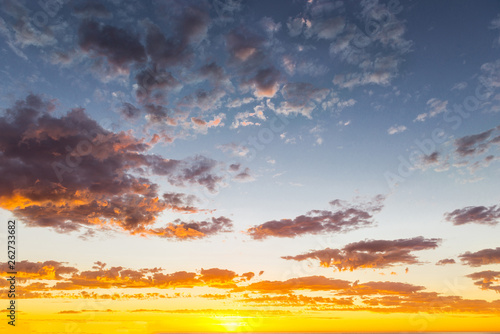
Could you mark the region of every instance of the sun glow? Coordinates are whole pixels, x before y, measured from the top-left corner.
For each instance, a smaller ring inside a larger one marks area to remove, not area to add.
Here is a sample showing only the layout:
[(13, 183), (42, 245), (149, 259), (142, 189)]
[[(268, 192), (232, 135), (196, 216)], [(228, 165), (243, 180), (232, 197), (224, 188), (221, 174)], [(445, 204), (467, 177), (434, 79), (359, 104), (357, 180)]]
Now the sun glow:
[(216, 316), (215, 318), (218, 322), (217, 326), (223, 328), (225, 332), (234, 332), (243, 331), (248, 325), (246, 320), (244, 319), (248, 317), (234, 316)]

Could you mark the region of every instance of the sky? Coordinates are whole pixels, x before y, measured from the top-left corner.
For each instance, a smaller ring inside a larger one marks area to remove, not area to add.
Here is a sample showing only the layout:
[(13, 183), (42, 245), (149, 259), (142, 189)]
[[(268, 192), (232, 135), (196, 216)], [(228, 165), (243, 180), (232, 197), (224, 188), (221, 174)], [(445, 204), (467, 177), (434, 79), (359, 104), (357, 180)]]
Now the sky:
[(8, 252), (1, 255), (2, 330), (30, 333), (291, 332), (351, 332), (500, 331), (500, 247), (499, 243), (500, 203), (500, 1), (307, 0), (243, 1), (235, 0), (73, 1), (69, 0), (29, 1), (1, 0), (0, 5), (0, 212), (2, 245), (8, 245), (8, 220), (16, 220), (16, 328), (8, 324)]

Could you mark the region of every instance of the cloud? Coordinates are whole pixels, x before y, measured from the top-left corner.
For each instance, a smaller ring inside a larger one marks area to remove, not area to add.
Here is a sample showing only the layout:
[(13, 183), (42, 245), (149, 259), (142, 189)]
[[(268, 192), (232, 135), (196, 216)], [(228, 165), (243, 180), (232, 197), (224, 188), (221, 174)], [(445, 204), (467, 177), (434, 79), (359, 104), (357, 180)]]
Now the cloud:
[(159, 194), (159, 186), (144, 176), (147, 172), (166, 177), (169, 183), (176, 186), (196, 185), (204, 187), (213, 193), (224, 178), (216, 174), (221, 166), (216, 161), (200, 155), (182, 160), (174, 160), (147, 153), (152, 146), (143, 140), (134, 138), (129, 131), (116, 133), (104, 129), (86, 115), (82, 109), (75, 108), (59, 118), (52, 115), (54, 104), (30, 94), (25, 100), (17, 101), (0, 120), (0, 166), (2, 188), (0, 192), (1, 206), (26, 222), (28, 226), (50, 227), (59, 232), (72, 232), (84, 227), (97, 229), (118, 227), (130, 233), (139, 232), (154, 224), (159, 214), (167, 210), (192, 213), (198, 210), (193, 205), (193, 198), (177, 193)]
[(190, 45), (200, 41), (207, 33), (210, 22), (209, 12), (205, 2), (187, 2), (183, 3), (179, 2), (175, 3), (170, 2), (170, 6), (166, 3), (157, 3), (163, 7), (159, 9), (172, 26), (171, 30), (171, 36), (167, 37), (163, 34), (158, 26), (150, 22), (146, 22), (147, 31), (146, 38), (146, 49), (147, 53), (153, 62), (162, 67), (184, 64), (190, 61), (193, 56), (193, 51), (190, 47)]
[(469, 252), (459, 255), (459, 257), (464, 264), (472, 267), (476, 267), (484, 265), (493, 264), (500, 264), (500, 246), (495, 249), (484, 249), (473, 253)]
[(255, 95), (258, 97), (268, 97), (270, 98), (274, 96), (278, 90), (278, 85), (280, 80), (281, 74), (277, 69), (272, 66), (258, 70), (257, 73), (253, 77), (246, 81), (245, 80), (245, 85), (249, 85), (254, 87), (255, 91)]
[(378, 195), (370, 201), (363, 203), (349, 203), (339, 200), (330, 201), (331, 205), (339, 209), (335, 211), (323, 210), (312, 210), (293, 219), (272, 220), (256, 226), (249, 228), (246, 233), (254, 239), (264, 239), (268, 237), (284, 237), (291, 238), (306, 234), (341, 233), (371, 225), (373, 224), (373, 214), (378, 212), (382, 209), (383, 205), (384, 196)]
[(178, 219), (171, 223), (167, 227), (161, 228), (152, 228), (145, 231), (144, 234), (158, 236), (163, 238), (180, 240), (199, 239), (225, 232), (231, 232), (233, 225), (231, 219), (223, 216), (216, 218), (212, 217), (210, 221), (196, 221), (184, 222)]
[(468, 84), (465, 82), (459, 82), (452, 86), (454, 87), (451, 88), (452, 92), (454, 90), (460, 91), (466, 88), (467, 88)]
[(439, 157), (440, 156), (439, 152), (436, 151), (428, 155), (423, 155), (422, 158), (422, 162), (426, 165), (439, 163)]
[[(480, 133), (466, 136), (458, 138), (452, 141), (453, 145), (444, 144), (440, 149), (427, 154), (422, 153), (413, 157), (413, 164), (412, 168), (424, 171), (430, 168), (437, 172), (448, 171), (451, 167), (456, 168), (459, 175), (464, 175), (468, 174), (473, 175), (480, 169), (486, 168), (491, 164), (500, 159), (493, 153), (493, 147), (500, 145), (500, 133), (498, 133), (500, 125)], [(448, 138), (443, 132), (436, 135), (444, 141)], [(461, 178), (460, 182), (479, 180), (479, 176), (469, 180)]]
[(357, 72), (346, 74), (336, 74), (334, 77), (332, 82), (339, 87), (344, 88), (352, 89), (357, 86), (373, 84), (384, 86), (389, 85), (392, 79), (396, 77), (399, 65), (401, 61), (399, 58), (391, 56), (376, 57), (373, 61), (368, 62), (362, 72)]
[(256, 179), (252, 176), (249, 168), (245, 168), (244, 170), (235, 175), (233, 179), (238, 182), (249, 182), (254, 180)]
[(231, 143), (220, 145), (216, 147), (224, 152), (227, 152), (234, 156), (245, 157), (250, 151), (248, 147), (231, 142)]
[(135, 75), (136, 85), (136, 97), (139, 102), (143, 104), (154, 103), (163, 103), (168, 92), (179, 89), (182, 85), (179, 80), (174, 77), (171, 72), (153, 66), (150, 68), (144, 68)]
[(345, 289), (350, 286), (350, 282), (348, 281), (337, 279), (327, 278), (323, 276), (311, 276), (307, 277), (302, 277), (290, 279), (283, 281), (264, 281), (256, 282), (246, 286), (232, 290), (236, 292), (241, 291), (257, 291), (261, 293), (268, 293), (285, 294), (299, 290), (322, 291), (332, 291)]
[(500, 144), (500, 135), (490, 139), (491, 134), (496, 130), (500, 130), (500, 126), (496, 127), (475, 135), (471, 135), (462, 137), (455, 140), (456, 153), (461, 157), (472, 156), (477, 155), (486, 151), (487, 151), (492, 144)]
[(257, 105), (259, 106), (254, 107), (254, 112), (247, 111), (245, 112), (240, 112), (235, 115), (233, 123), (231, 124), (231, 128), (235, 129), (241, 126), (259, 125), (262, 123), (258, 123), (255, 119), (262, 120), (266, 120), (266, 118), (263, 111), (264, 109), (265, 108), (261, 105)]
[(309, 83), (298, 82), (296, 83), (289, 83), (284, 85), (281, 92), (284, 100), (276, 109), (277, 113), (286, 115), (295, 114), (300, 114), (308, 118), (311, 118), (311, 113), (327, 96), (331, 90), (318, 88)]
[(407, 130), (407, 127), (403, 125), (393, 125), (395, 126), (391, 126), (387, 131), (387, 132), (389, 135), (393, 135), (399, 133), (401, 133)]
[[(74, 274), (79, 271), (77, 268), (64, 265), (67, 263), (55, 261), (33, 262), (23, 260), (21, 261), (17, 261), (15, 266), (17, 274), (16, 273), (16, 278), (22, 281), (29, 280), (62, 280), (65, 276)], [(9, 263), (0, 263), (0, 271), (2, 276), (6, 276), (8, 271), (9, 272), (13, 271), (9, 267)]]
[(336, 16), (338, 17), (330, 17), (323, 19), (309, 21), (303, 20), (305, 31), (304, 33), (306, 37), (315, 37), (318, 39), (322, 39), (331, 40), (338, 36), (343, 31), (346, 24), (344, 17)]
[(393, 282), (386, 281), (384, 282), (375, 282), (359, 283), (356, 281), (350, 288), (339, 292), (339, 295), (351, 295), (355, 296), (358, 295), (362, 296), (369, 295), (404, 295), (402, 296), (410, 295), (425, 289), (423, 286), (417, 286), (409, 283)]
[[(500, 285), (497, 283), (500, 283), (500, 271), (483, 271), (477, 272), (465, 276), (477, 281), (473, 283), (478, 286), (483, 290), (493, 290), (500, 294)], [(498, 285), (492, 285), (496, 283)]]
[[(92, 57), (105, 59), (109, 65), (112, 74), (128, 74), (130, 65), (136, 63), (142, 63), (147, 60), (145, 49), (139, 40), (139, 37), (132, 34), (124, 29), (114, 27), (110, 25), (100, 24), (91, 20), (84, 20), (81, 24), (78, 31), (79, 42), (78, 43), (81, 49)], [(99, 60), (94, 64), (99, 65)]]
[[(61, 21), (50, 24), (43, 22), (44, 18), (37, 13), (33, 13), (33, 8), (27, 8), (32, 4), (28, 3), (25, 7), (26, 2), (14, 1), (3, 1), (1, 10), (8, 15), (3, 15), (6, 21), (0, 17), (0, 34), (4, 35), (7, 41), (7, 45), (19, 56), (27, 60), (26, 55), (20, 50), (30, 46), (42, 48), (49, 46), (54, 46), (67, 32), (68, 25), (67, 22)], [(62, 7), (62, 3), (53, 3), (47, 11), (51, 14), (56, 15)]]
[(449, 213), (445, 213), (445, 219), (453, 223), (453, 225), (462, 225), (470, 223), (482, 224), (487, 225), (497, 225), (500, 221), (500, 206), (494, 205), (489, 207), (481, 206), (471, 206), (460, 209), (457, 209)]
[(237, 98), (231, 99), (229, 103), (226, 106), (229, 108), (237, 108), (241, 107), (241, 106), (255, 101), (255, 98), (250, 97), (247, 97), (243, 98)]
[[(234, 271), (223, 269), (215, 268), (210, 269), (201, 269), (201, 275), (199, 279), (204, 282), (207, 286), (219, 288), (232, 288), (236, 287), (235, 280), (241, 278)], [(252, 273), (246, 273), (243, 279), (245, 281), (249, 274), (254, 274)]]
[[(254, 273), (248, 272), (240, 275), (230, 270), (217, 268), (203, 269), (198, 273), (182, 271), (166, 274), (162, 268), (154, 268), (132, 269), (117, 266), (106, 268), (106, 264), (98, 261), (92, 269), (81, 271), (73, 267), (64, 266), (62, 262), (52, 261), (37, 262), (21, 261), (16, 264), (17, 277), (22, 285), (17, 287), (27, 293), (42, 291), (77, 290), (91, 288), (100, 288), (104, 289), (117, 288), (159, 288), (163, 289), (178, 288), (209, 287), (225, 289), (233, 289), (241, 282), (246, 282), (254, 278)], [(0, 273), (5, 274), (9, 271), (7, 263), (0, 263)], [(50, 281), (51, 285), (39, 282), (31, 283), (32, 280)], [(35, 294), (28, 298), (44, 297), (44, 296)]]
[[(358, 68), (349, 73), (339, 73), (334, 76), (333, 83), (342, 88), (354, 89), (354, 87), (372, 84), (386, 86), (398, 75), (399, 69), (404, 60), (403, 56), (411, 51), (412, 42), (404, 37), (406, 30), (404, 22), (396, 17), (397, 13), (384, 4), (377, 1), (366, 1), (361, 3), (361, 11), (358, 15), (364, 23), (376, 23), (376, 29), (372, 31), (365, 29), (371, 29), (366, 25), (364, 30), (352, 23), (347, 22), (341, 32), (336, 34), (330, 45), (330, 55), (334, 58), (338, 58), (349, 65), (353, 65)], [(331, 18), (333, 14), (322, 15), (322, 20)], [(315, 20), (311, 19), (313, 27)], [(384, 55), (380, 56), (382, 51)]]
[(429, 110), (428, 112), (419, 114), (415, 119), (414, 122), (417, 121), (423, 122), (424, 121), (428, 118), (432, 118), (442, 113), (444, 113), (448, 111), (447, 107), (448, 101), (443, 101), (436, 98), (432, 98), (427, 101), (427, 105)]
[(224, 120), (226, 116), (224, 113), (221, 113), (217, 115), (214, 115), (212, 119), (208, 121), (206, 121), (200, 118), (194, 117), (191, 118), (191, 123), (192, 121), (193, 126), (198, 132), (203, 133), (207, 133), (207, 130), (210, 128), (220, 127), (224, 126), (223, 120)]
[(314, 297), (292, 294), (286, 295), (276, 295), (272, 296), (268, 295), (250, 296), (244, 296), (242, 300), (244, 302), (258, 305), (281, 306), (308, 307), (316, 307), (320, 305), (333, 306), (354, 306), (354, 302), (352, 298), (336, 298), (324, 297), (320, 296)]
[(453, 259), (446, 258), (448, 259), (442, 259), (437, 262), (436, 261), (436, 265), (443, 266), (449, 264), (454, 264), (457, 262)]
[(319, 260), (321, 266), (328, 267), (335, 267), (338, 271), (353, 270), (364, 268), (386, 268), (401, 264), (421, 264), (418, 260), (411, 252), (437, 248), (442, 239), (426, 239), (422, 237), (416, 237), (409, 239), (385, 240), (368, 240), (352, 243), (347, 245), (341, 249), (333, 249), (327, 248), (323, 250), (315, 251), (295, 256), (284, 256), (283, 259), (301, 261), (309, 259)]
[(247, 89), (249, 88), (253, 90), (255, 96), (260, 98), (265, 97), (273, 97), (279, 89), (279, 84), (282, 78), (281, 73), (273, 64), (272, 60), (268, 57), (265, 46), (265, 38), (254, 33), (245, 27), (240, 27), (229, 32), (226, 36), (226, 46), (231, 58), (229, 63), (236, 68), (237, 74), (241, 83), (241, 87)]
[(141, 115), (142, 111), (138, 108), (132, 104), (127, 102), (125, 102), (118, 108), (118, 112), (126, 119), (136, 119)]

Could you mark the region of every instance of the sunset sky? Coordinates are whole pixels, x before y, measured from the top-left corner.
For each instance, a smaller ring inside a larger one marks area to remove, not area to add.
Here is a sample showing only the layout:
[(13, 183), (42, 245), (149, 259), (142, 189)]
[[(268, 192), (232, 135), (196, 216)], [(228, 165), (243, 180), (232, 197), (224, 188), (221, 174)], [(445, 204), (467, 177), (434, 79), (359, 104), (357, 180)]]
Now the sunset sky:
[[(2, 308), (1, 331), (22, 333), (120, 333), (229, 332), (500, 331), (500, 1), (304, 0), (231, 1), (173, 0), (34, 1), (0, 0), (0, 197), (1, 245), (6, 245), (8, 219), (17, 220), (17, 327), (7, 325), (8, 281), (0, 277)], [(6, 247), (2, 246), (0, 271), (5, 278), (8, 272)]]

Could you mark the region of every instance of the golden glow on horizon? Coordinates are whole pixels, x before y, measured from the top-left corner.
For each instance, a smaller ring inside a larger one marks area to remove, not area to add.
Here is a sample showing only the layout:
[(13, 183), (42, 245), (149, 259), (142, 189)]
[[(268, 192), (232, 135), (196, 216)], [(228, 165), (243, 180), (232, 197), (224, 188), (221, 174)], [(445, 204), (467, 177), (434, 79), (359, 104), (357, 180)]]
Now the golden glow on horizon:
[[(20, 333), (87, 332), (107, 334), (112, 333), (146, 334), (173, 333), (194, 333), (207, 332), (211, 333), (224, 332), (230, 333), (267, 332), (373, 332), (428, 332), (455, 331), (459, 332), (470, 331), (499, 331), (500, 327), (497, 316), (438, 314), (378, 314), (363, 312), (333, 312), (329, 315), (316, 316), (300, 313), (284, 316), (272, 316), (260, 317), (229, 315), (210, 315), (201, 313), (187, 314), (172, 314), (160, 312), (129, 312), (111, 311), (107, 312), (98, 311), (92, 312), (62, 314), (55, 312), (40, 312), (20, 313), (16, 327), (15, 333)], [(15, 332), (4, 323), (0, 323), (0, 332)], [(51, 321), (46, 321), (49, 314)]]
[(247, 326), (248, 328), (248, 324), (245, 318), (249, 318), (250, 317), (232, 316), (215, 316), (214, 319), (220, 322), (219, 323), (217, 327), (222, 327), (224, 330), (224, 332), (229, 332), (248, 331)]

